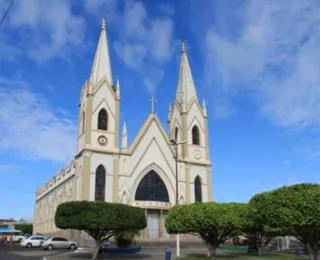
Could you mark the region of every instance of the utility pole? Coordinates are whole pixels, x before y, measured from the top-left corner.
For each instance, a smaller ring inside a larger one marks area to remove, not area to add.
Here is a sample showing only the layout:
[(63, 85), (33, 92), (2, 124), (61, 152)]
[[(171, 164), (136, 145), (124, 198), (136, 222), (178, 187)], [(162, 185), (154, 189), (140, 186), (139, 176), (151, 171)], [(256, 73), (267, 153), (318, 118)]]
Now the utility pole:
[[(186, 143), (186, 141), (184, 141), (176, 142), (176, 140), (172, 140), (174, 139), (170, 140), (171, 145), (174, 145), (175, 147), (175, 155), (176, 173), (176, 205), (180, 204), (179, 203), (178, 183), (178, 145)], [(179, 256), (180, 256), (180, 238), (179, 234), (176, 234), (176, 255)]]

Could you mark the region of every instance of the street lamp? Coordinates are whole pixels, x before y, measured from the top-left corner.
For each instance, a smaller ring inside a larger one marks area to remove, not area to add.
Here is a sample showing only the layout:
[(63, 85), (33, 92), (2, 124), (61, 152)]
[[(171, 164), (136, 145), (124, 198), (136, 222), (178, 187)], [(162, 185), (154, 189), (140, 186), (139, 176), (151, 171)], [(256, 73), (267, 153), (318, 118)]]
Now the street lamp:
[[(178, 145), (186, 143), (186, 141), (183, 141), (177, 142), (173, 139), (171, 139), (170, 142), (170, 144), (175, 146), (175, 153), (176, 171), (176, 205), (180, 204), (179, 203), (178, 190)], [(179, 234), (176, 234), (176, 252), (177, 256), (180, 256), (180, 239)]]

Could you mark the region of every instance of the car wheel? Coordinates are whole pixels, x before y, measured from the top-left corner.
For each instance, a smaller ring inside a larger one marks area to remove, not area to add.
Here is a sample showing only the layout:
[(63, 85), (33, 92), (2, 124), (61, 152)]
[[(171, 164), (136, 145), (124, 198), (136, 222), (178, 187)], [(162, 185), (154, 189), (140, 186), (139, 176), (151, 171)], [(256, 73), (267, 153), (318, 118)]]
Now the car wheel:
[(50, 250), (54, 249), (53, 248), (53, 245), (48, 245), (47, 249)]
[(30, 244), (29, 242), (27, 245), (27, 248), (31, 248), (32, 246), (31, 242)]
[(75, 250), (76, 248), (77, 247), (73, 244), (71, 244), (70, 247), (71, 250)]

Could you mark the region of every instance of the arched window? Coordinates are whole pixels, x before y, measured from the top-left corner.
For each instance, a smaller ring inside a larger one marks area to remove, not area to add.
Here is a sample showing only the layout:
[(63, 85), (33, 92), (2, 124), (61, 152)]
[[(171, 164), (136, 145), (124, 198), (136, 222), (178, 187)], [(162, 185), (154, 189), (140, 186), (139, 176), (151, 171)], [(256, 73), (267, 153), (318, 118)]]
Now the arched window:
[(95, 191), (95, 201), (105, 201), (105, 169), (101, 164), (96, 170), (96, 174)]
[(82, 115), (82, 132), (80, 133), (84, 133), (85, 129), (85, 113), (83, 110)]
[(108, 130), (108, 117), (107, 113), (105, 109), (101, 109), (98, 116), (98, 129), (103, 130)]
[(202, 202), (202, 185), (201, 180), (199, 176), (198, 175), (195, 179), (194, 186), (195, 198), (195, 202)]
[(178, 139), (178, 127), (175, 127), (175, 139), (174, 139), (177, 143)]
[(163, 181), (157, 173), (153, 170), (151, 170), (140, 182), (135, 195), (135, 200), (144, 201), (156, 201), (169, 202), (169, 198), (167, 189)]
[(197, 126), (194, 126), (192, 129), (192, 143), (195, 145), (200, 145), (200, 139), (199, 130)]

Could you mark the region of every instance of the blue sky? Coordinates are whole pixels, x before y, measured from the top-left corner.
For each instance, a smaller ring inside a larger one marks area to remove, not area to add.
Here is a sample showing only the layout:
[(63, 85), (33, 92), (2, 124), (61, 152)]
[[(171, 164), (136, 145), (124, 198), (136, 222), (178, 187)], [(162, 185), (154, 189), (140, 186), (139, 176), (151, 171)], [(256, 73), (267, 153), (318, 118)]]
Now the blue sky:
[[(186, 39), (189, 59), (199, 99), (206, 98), (209, 118), (211, 160), (213, 164), (213, 196), (216, 201), (232, 201), (247, 202), (255, 193), (299, 182), (319, 182), (320, 130), (320, 32), (319, 1), (260, 0), (130, 1), (66, 1), (16, 0), (0, 31), (0, 202), (1, 208), (0, 217), (32, 218), (36, 186), (43, 184), (65, 165), (67, 158), (72, 159), (75, 150), (77, 121), (81, 86), (89, 75), (99, 34), (102, 14), (106, 14), (113, 78), (119, 77), (121, 88), (121, 120), (126, 119), (130, 143), (152, 109), (148, 100), (153, 94), (157, 101), (155, 108), (157, 114), (166, 128), (168, 103), (174, 101), (178, 77), (181, 37)], [(9, 0), (0, 0), (0, 18), (9, 4)]]

